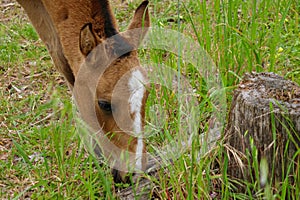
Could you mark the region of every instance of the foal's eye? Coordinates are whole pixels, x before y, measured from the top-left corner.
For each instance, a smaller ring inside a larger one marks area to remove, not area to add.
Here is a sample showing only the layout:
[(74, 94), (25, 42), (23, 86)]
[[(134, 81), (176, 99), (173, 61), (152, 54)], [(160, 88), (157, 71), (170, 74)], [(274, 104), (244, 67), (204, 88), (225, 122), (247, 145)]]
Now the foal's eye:
[(101, 109), (106, 112), (112, 112), (112, 107), (110, 102), (100, 100), (99, 99), (98, 104), (100, 108)]

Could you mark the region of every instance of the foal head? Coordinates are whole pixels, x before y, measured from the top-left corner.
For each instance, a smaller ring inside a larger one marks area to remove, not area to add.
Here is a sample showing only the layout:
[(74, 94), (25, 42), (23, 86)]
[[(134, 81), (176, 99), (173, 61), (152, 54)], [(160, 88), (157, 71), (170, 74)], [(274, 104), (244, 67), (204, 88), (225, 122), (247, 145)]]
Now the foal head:
[[(147, 92), (144, 85), (148, 81), (144, 71), (140, 66), (136, 50), (137, 45), (146, 33), (146, 28), (149, 27), (150, 23), (147, 7), (148, 2), (144, 1), (137, 9), (130, 25), (128, 31), (118, 34), (117, 29), (113, 23), (104, 23), (104, 32), (115, 32), (111, 35), (105, 35), (101, 38), (95, 31), (92, 24), (86, 24), (82, 29), (80, 35), (80, 48), (82, 53), (86, 58), (86, 65), (93, 65), (93, 70), (101, 71), (100, 77), (97, 77), (97, 85), (95, 89), (94, 102), (94, 108), (99, 126), (106, 137), (106, 141), (99, 145), (103, 154), (109, 159), (114, 159), (114, 178), (116, 182), (126, 181), (126, 175), (128, 171), (144, 171), (145, 169), (147, 160), (146, 155), (146, 147), (142, 137), (143, 127), (144, 127), (145, 105), (147, 97)], [(112, 158), (117, 155), (120, 158)]]

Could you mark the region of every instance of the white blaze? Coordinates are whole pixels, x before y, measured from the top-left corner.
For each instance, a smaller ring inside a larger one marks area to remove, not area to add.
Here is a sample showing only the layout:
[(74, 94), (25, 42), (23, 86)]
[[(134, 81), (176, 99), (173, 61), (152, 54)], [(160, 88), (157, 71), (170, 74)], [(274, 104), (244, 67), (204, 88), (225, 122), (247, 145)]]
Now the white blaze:
[(136, 168), (142, 170), (142, 162), (143, 146), (142, 129), (142, 118), (141, 113), (142, 105), (142, 101), (144, 97), (145, 89), (143, 84), (145, 83), (145, 79), (143, 75), (140, 70), (137, 70), (133, 71), (130, 78), (129, 79), (128, 85), (131, 93), (129, 100), (130, 110), (134, 117), (133, 118), (133, 130), (136, 135), (137, 135), (138, 141), (137, 139), (136, 156)]

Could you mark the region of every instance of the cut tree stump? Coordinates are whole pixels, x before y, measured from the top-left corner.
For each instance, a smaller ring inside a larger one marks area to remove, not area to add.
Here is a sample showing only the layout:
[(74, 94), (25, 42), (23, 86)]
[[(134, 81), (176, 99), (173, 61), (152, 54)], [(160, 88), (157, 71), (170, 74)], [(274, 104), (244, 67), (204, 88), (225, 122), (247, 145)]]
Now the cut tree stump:
[[(230, 112), (225, 134), (227, 145), (227, 155), (229, 160), (228, 175), (232, 178), (249, 181), (257, 180), (262, 174), (258, 175), (255, 169), (255, 159), (257, 159), (258, 167), (256, 167), (259, 171), (260, 159), (265, 158), (268, 164), (268, 168), (267, 181), (272, 185), (282, 182), (290, 174), (289, 179), (293, 179), (293, 174), (300, 171), (300, 155), (295, 156), (297, 150), (299, 150), (300, 142), (300, 88), (296, 83), (286, 80), (282, 77), (273, 73), (255, 73), (245, 74), (243, 79), (234, 93)], [(261, 180), (258, 180), (259, 185), (264, 186), (265, 182)], [(296, 184), (298, 180), (289, 180)], [(287, 171), (290, 166), (290, 172)]]

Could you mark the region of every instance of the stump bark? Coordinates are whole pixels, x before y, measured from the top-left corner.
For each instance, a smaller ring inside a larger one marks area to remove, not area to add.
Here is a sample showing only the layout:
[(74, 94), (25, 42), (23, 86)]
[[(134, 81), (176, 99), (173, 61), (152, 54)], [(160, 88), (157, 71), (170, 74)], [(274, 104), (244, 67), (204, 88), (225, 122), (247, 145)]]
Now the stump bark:
[[(258, 177), (255, 171), (255, 158), (259, 166), (260, 162), (263, 157), (267, 160), (268, 166), (268, 182), (271, 184), (281, 182), (288, 174), (299, 173), (300, 161), (300, 156), (294, 156), (300, 145), (300, 88), (296, 83), (286, 80), (280, 76), (273, 73), (251, 73), (245, 75), (242, 81), (234, 93), (228, 122), (225, 133), (227, 144), (227, 155), (229, 160), (228, 175), (234, 178), (241, 180), (253, 181)], [(265, 183), (259, 182), (262, 186)], [(288, 170), (289, 166), (292, 169)]]

